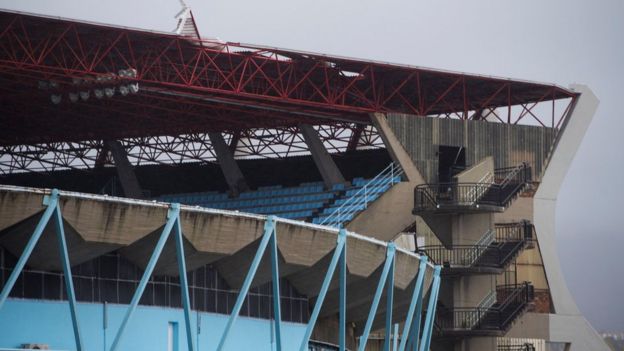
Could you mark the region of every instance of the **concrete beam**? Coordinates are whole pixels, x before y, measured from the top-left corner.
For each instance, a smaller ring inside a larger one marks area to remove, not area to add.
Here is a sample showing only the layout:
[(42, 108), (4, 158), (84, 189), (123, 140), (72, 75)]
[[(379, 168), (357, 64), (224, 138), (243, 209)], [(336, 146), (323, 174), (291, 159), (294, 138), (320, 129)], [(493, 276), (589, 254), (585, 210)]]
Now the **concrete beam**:
[(426, 183), (424, 179), (412, 160), (410, 156), (404, 148), (399, 140), (393, 132), (388, 123), (385, 114), (381, 113), (372, 113), (370, 117), (392, 159), (394, 163), (401, 166), (408, 181), (418, 184)]
[(311, 125), (301, 124), (299, 128), (307, 145), (309, 150), (326, 186), (330, 187), (336, 184), (345, 183), (345, 179), (330, 155), (324, 146), (317, 132)]
[(208, 135), (217, 158), (218, 163), (229, 187), (232, 193), (237, 195), (250, 189), (238, 165), (233, 156), (233, 153), (230, 147), (226, 143), (221, 133), (217, 132), (209, 132)]
[(114, 161), (119, 179), (123, 189), (125, 197), (141, 199), (143, 197), (143, 193), (135, 173), (132, 165), (128, 159), (127, 153), (120, 141), (105, 141), (105, 145), (110, 151)]
[[(80, 264), (117, 249), (121, 246), (120, 245), (101, 243), (86, 242), (75, 229), (65, 220), (63, 222), (67, 247), (72, 253), (69, 257), (71, 267)], [(62, 271), (62, 262), (60, 256), (54, 225), (48, 224), (44, 230), (42, 235), (36, 245), (28, 262), (28, 266), (43, 270)], [(18, 223), (10, 227), (0, 231), (0, 245), (4, 247), (16, 257), (20, 256), (27, 244), (35, 227), (41, 218), (41, 213), (29, 217)]]

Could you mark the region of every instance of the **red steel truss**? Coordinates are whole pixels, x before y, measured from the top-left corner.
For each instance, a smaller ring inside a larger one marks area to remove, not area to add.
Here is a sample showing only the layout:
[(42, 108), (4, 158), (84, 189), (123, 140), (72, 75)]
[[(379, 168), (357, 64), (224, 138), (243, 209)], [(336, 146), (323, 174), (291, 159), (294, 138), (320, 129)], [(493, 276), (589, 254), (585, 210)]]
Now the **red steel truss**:
[[(333, 150), (349, 150), (376, 144), (377, 135), (370, 126), (368, 114), (372, 112), (401, 113), (433, 117), (529, 124), (558, 128), (565, 119), (576, 98), (576, 93), (554, 85), (489, 77), (255, 46), (194, 39), (177, 35), (12, 12), (0, 12), (0, 126), (0, 162), (5, 169), (20, 170), (28, 164), (42, 169), (84, 167), (95, 164), (103, 140), (123, 140), (130, 154), (137, 162), (160, 162), (164, 156), (152, 156), (164, 152), (175, 162), (211, 159), (213, 151), (194, 149), (195, 145), (205, 145), (206, 139), (187, 141), (211, 130), (228, 134), (237, 157), (263, 157), (270, 154), (280, 157), (301, 151), (300, 136), (292, 131), (302, 122), (320, 126), (326, 146)], [(139, 93), (98, 99), (94, 95), (95, 90), (138, 83)], [(69, 95), (84, 92), (90, 97), (71, 102)], [(186, 143), (183, 152), (172, 146), (170, 139)], [(133, 70), (132, 76), (119, 75), (122, 70)], [(51, 101), (53, 96), (61, 97), (57, 104)], [(268, 134), (258, 138), (258, 131)]]

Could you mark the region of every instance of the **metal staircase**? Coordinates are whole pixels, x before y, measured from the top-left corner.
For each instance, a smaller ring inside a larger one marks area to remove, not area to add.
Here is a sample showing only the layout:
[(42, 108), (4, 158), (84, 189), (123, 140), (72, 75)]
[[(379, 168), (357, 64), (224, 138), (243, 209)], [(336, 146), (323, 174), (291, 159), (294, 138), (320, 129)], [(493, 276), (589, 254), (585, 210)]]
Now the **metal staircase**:
[(516, 320), (525, 312), (532, 302), (534, 298), (534, 290), (532, 285), (527, 282), (519, 284), (498, 286), (496, 292), (497, 302), (489, 307), (471, 307), (451, 308), (439, 307), (436, 319), (437, 329), (439, 334), (447, 336), (500, 336), (505, 334)]
[(452, 274), (481, 273), (500, 273), (532, 242), (534, 229), (533, 225), (527, 221), (513, 223), (497, 224), (494, 230), (489, 230), (473, 245), (456, 245), (450, 248), (439, 245), (424, 246), (418, 250), (425, 254), (433, 261), (443, 266), (442, 273), (447, 275)]
[(418, 214), (430, 212), (435, 213), (454, 212), (472, 212), (476, 211), (493, 212), (502, 212), (513, 200), (531, 181), (531, 168), (526, 162), (514, 167), (496, 169), (493, 176), (489, 175), (477, 183), (458, 183), (454, 182), (448, 183), (422, 184), (415, 187), (414, 192), (414, 206), (413, 213)]

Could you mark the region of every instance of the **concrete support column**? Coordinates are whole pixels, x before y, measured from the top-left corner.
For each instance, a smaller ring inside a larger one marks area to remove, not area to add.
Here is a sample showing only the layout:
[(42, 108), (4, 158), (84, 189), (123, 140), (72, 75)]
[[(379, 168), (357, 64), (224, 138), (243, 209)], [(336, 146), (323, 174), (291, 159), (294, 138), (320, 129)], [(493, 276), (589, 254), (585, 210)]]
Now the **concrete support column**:
[(299, 128), (308, 147), (312, 155), (314, 161), (321, 175), (326, 186), (330, 187), (336, 184), (345, 183), (345, 179), (330, 155), (324, 146), (318, 134), (311, 125), (301, 124)]
[(556, 314), (566, 314), (581, 315), (566, 285), (563, 274), (560, 268), (555, 237), (555, 217), (556, 202), (560, 187), (593, 117), (599, 103), (598, 99), (588, 87), (581, 85), (574, 85), (570, 87), (581, 94), (561, 130), (544, 172), (541, 182), (534, 196), (533, 218), (539, 244)]
[(373, 123), (383, 141), (394, 163), (401, 166), (408, 181), (420, 184), (425, 183), (424, 179), (415, 165), (410, 156), (403, 147), (401, 143), (391, 129), (384, 114), (380, 113), (372, 113), (370, 116)]
[(226, 143), (221, 133), (217, 132), (209, 132), (208, 135), (216, 154), (217, 160), (226, 180), (227, 184), (234, 195), (237, 195), (242, 192), (249, 190), (247, 183), (241, 171), (233, 157), (233, 153), (230, 148)]
[(106, 141), (105, 146), (110, 151), (114, 161), (119, 179), (126, 197), (139, 199), (143, 197), (143, 193), (135, 173), (132, 165), (128, 159), (127, 152), (120, 141)]

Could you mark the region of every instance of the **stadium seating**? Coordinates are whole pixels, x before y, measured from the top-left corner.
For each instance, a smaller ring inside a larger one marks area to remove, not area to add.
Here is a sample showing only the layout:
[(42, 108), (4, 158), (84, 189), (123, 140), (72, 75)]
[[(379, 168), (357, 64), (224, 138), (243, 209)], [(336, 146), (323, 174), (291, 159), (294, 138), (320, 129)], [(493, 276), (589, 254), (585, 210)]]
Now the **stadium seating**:
[(342, 195), (336, 197), (335, 201), (329, 206), (323, 209), (319, 215), (312, 219), (312, 222), (316, 224), (323, 224), (333, 226), (341, 226), (343, 223), (351, 221), (357, 214), (365, 209), (369, 203), (374, 201), (385, 192), (390, 189), (391, 185), (401, 181), (400, 175), (393, 177), (382, 177), (371, 180), (356, 178), (352, 181), (353, 186), (349, 187)]
[[(325, 218), (340, 210), (345, 203), (349, 202), (348, 207), (358, 212), (364, 209), (368, 203), (373, 201), (390, 188), (390, 185), (387, 178), (380, 178), (372, 181), (361, 178), (356, 178), (349, 184), (339, 184), (326, 191), (322, 182), (303, 183), (295, 187), (284, 187), (276, 185), (261, 187), (254, 191), (245, 192), (234, 198), (230, 198), (227, 193), (209, 192), (162, 195), (156, 199), (160, 201), (172, 202), (218, 209), (231, 210), (260, 214), (272, 214), (284, 218), (292, 219), (309, 220), (315, 223), (322, 223)], [(331, 215), (331, 221), (326, 221), (328, 225), (338, 226), (350, 220), (356, 213), (350, 210), (350, 214)], [(357, 206), (349, 205), (355, 200)], [(398, 176), (394, 182), (401, 181)]]

